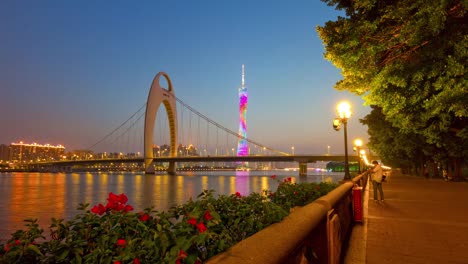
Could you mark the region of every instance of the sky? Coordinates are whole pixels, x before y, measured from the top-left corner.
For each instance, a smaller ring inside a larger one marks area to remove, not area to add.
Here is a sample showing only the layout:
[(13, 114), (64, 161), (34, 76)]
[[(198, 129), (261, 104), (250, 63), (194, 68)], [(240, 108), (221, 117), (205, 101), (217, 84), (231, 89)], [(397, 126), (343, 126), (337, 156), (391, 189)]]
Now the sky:
[(222, 1), (216, 0), (186, 1), (46, 1), (2, 0), (0, 6), (0, 144), (22, 141), (65, 145), (67, 150), (87, 148), (118, 126), (145, 104), (153, 78), (160, 71), (166, 72), (171, 79), (176, 96), (209, 118), (234, 131), (238, 130), (239, 120), (238, 89), (241, 84), (241, 64), (245, 65), (245, 79), (249, 95), (247, 114), (248, 138), (280, 150), (291, 152), (293, 146), (296, 154), (344, 153), (343, 131), (335, 131), (332, 126), (337, 104), (344, 100), (349, 102), (353, 113), (348, 124), (348, 140), (350, 149), (355, 138), (360, 138), (367, 142), (367, 128), (358, 121), (371, 111), (359, 96), (333, 89), (334, 84), (342, 78), (339, 70), (323, 57), (324, 47), (315, 28), (342, 14), (318, 0), (277, 1), (255, 0)]

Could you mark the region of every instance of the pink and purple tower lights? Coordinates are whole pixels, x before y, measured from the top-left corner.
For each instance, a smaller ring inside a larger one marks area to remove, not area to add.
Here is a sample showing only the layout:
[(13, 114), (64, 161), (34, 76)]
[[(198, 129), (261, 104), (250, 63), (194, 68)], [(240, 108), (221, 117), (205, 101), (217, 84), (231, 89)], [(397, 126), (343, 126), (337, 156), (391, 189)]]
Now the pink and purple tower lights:
[(247, 87), (245, 86), (244, 77), (244, 63), (242, 66), (242, 85), (239, 89), (239, 115), (240, 119), (239, 126), (239, 135), (237, 151), (237, 156), (248, 156), (249, 154), (249, 150), (246, 138), (247, 138), (247, 131), (246, 118), (248, 98)]

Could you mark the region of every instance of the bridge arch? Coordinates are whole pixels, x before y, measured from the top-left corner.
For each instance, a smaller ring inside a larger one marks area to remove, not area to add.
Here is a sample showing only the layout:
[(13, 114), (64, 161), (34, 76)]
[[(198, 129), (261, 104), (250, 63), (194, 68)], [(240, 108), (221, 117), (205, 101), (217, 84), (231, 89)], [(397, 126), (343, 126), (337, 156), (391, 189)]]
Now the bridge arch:
[[(163, 104), (167, 112), (170, 131), (170, 157), (177, 157), (177, 120), (176, 101), (173, 87), (169, 76), (164, 72), (159, 72), (154, 78), (148, 96), (146, 107), (144, 129), (144, 164), (146, 173), (155, 173), (151, 165), (153, 161), (153, 140), (154, 128), (158, 110), (161, 104)], [(160, 86), (160, 81), (161, 75), (167, 80), (168, 86), (167, 90)], [(168, 170), (169, 174), (175, 174), (175, 162), (170, 162)]]

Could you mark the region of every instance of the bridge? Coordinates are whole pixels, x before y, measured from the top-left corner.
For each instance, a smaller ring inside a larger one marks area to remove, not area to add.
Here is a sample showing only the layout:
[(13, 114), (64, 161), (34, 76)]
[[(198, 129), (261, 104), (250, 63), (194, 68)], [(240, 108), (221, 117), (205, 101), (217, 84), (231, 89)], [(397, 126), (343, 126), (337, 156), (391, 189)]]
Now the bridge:
[[(209, 162), (295, 162), (299, 163), (299, 171), (302, 176), (307, 174), (307, 163), (313, 163), (319, 161), (343, 161), (346, 157), (343, 155), (285, 155), (280, 156), (276, 155), (252, 155), (248, 156), (187, 156), (165, 157), (155, 157), (152, 162), (158, 163), (185, 162), (192, 162), (196, 163)], [(141, 157), (139, 158), (122, 158), (96, 159), (74, 160), (51, 161), (32, 163), (30, 165), (30, 169), (40, 170), (42, 168), (52, 167), (59, 168), (71, 167), (77, 165), (83, 165), (90, 166), (95, 165), (110, 164), (133, 163), (143, 164), (145, 158)], [(351, 156), (348, 160), (357, 162), (358, 158), (355, 156)]]
[[(41, 161), (29, 163), (28, 168), (67, 167), (72, 167), (76, 165), (87, 165), (119, 163), (137, 163), (141, 165), (146, 173), (154, 173), (156, 163), (168, 163), (167, 173), (175, 174), (176, 168), (176, 163), (187, 162), (235, 162), (239, 163), (256, 162), (272, 162), (276, 161), (289, 162), (297, 162), (299, 166), (299, 175), (307, 175), (307, 163), (321, 161), (345, 161), (345, 155), (296, 155), (278, 150), (255, 141), (229, 129), (202, 114), (175, 96), (174, 88), (168, 75), (160, 71), (154, 78), (149, 93), (147, 101), (141, 108), (122, 124), (87, 149), (89, 155), (52, 161)], [(115, 146), (117, 141), (124, 141), (128, 144), (131, 138), (143, 136), (143, 140), (137, 139), (135, 150), (131, 157), (125, 155), (120, 151), (118, 155), (108, 156), (107, 152), (96, 155), (94, 149), (106, 146)], [(234, 151), (237, 147), (237, 143), (241, 141), (250, 143), (249, 153), (235, 155)], [(166, 115), (162, 114), (162, 118), (157, 119), (160, 106), (164, 108)], [(195, 145), (183, 146), (178, 142), (195, 142)], [(163, 80), (167, 81), (167, 90), (159, 83)], [(350, 155), (348, 160), (359, 161), (355, 155)], [(184, 122), (184, 110), (188, 110), (189, 116)], [(157, 136), (161, 137), (159, 145), (154, 143)], [(164, 134), (163, 129), (169, 130), (168, 139)], [(220, 132), (225, 134), (225, 142), (221, 139)], [(155, 126), (160, 129), (155, 138)], [(193, 135), (194, 126), (196, 128), (198, 135)], [(188, 128), (188, 132), (183, 131), (183, 127)], [(178, 114), (177, 105), (182, 111)], [(140, 120), (144, 120), (144, 124), (139, 124)], [(139, 154), (143, 146), (143, 155)], [(194, 121), (192, 115), (199, 119)], [(199, 139), (205, 138), (204, 143)], [(213, 126), (215, 131), (210, 131)], [(205, 122), (202, 126), (201, 121)]]

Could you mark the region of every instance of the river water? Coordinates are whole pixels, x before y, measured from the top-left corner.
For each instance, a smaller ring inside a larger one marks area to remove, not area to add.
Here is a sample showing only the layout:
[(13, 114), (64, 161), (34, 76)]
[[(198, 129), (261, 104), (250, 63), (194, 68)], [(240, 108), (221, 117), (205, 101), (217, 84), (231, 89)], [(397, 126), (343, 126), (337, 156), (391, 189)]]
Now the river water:
[[(14, 231), (24, 228), (24, 218), (38, 218), (40, 224), (46, 232), (52, 217), (70, 219), (78, 212), (76, 209), (80, 203), (89, 203), (91, 207), (99, 203), (106, 204), (109, 191), (118, 194), (125, 193), (129, 199), (127, 203), (134, 207), (134, 212), (138, 212), (146, 208), (153, 207), (160, 211), (166, 210), (176, 204), (180, 204), (191, 198), (195, 199), (204, 189), (215, 190), (217, 194), (229, 195), (239, 192), (243, 195), (248, 195), (253, 192), (262, 192), (262, 190), (276, 190), (278, 182), (288, 177), (292, 178), (293, 182), (336, 182), (343, 178), (343, 173), (323, 172), (309, 170), (308, 176), (298, 176), (298, 172), (294, 171), (274, 170), (276, 171), (218, 171), (196, 172), (184, 172), (174, 176), (165, 174), (147, 175), (140, 173), (117, 172), (111, 173), (0, 173), (0, 243), (4, 243)], [(272, 180), (271, 175), (277, 175), (277, 180)]]

